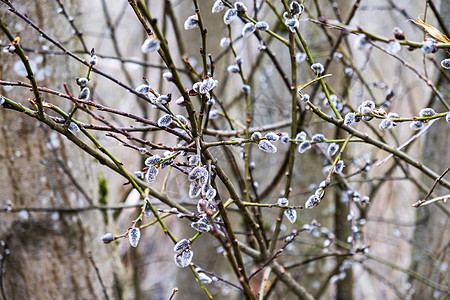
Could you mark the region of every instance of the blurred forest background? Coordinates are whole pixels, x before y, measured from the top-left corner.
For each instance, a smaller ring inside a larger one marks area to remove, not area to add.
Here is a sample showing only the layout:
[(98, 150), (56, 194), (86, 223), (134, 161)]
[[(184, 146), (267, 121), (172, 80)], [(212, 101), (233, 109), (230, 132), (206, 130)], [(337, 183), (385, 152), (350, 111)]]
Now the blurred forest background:
[[(0, 108), (0, 203), (3, 207), (0, 217), (1, 296), (6, 299), (168, 299), (176, 286), (179, 290), (173, 299), (206, 299), (190, 270), (178, 268), (173, 262), (172, 243), (156, 225), (143, 231), (139, 246), (133, 249), (125, 239), (104, 246), (100, 238), (107, 232), (124, 233), (140, 211), (140, 196), (124, 183), (124, 178), (100, 164), (59, 134), (36, 120), (19, 113)], [(294, 278), (318, 299), (449, 299), (450, 226), (448, 204), (442, 202), (419, 208), (411, 206), (427, 194), (434, 181), (404, 162), (392, 158), (381, 166), (371, 165), (368, 171), (349, 179), (362, 195), (370, 196), (371, 204), (351, 213), (342, 199), (344, 192), (337, 186), (328, 191), (326, 199), (316, 209), (299, 211), (296, 224), (283, 222), (281, 237), (314, 221), (321, 225), (315, 230), (302, 233), (277, 260), (286, 266), (300, 262), (290, 270)], [(147, 36), (127, 1), (95, 0), (20, 0), (11, 2), (48, 34), (87, 61), (92, 47), (99, 58), (99, 69), (132, 87), (142, 84), (144, 75), (153, 89), (179, 97), (179, 93), (161, 75), (167, 71), (159, 55), (143, 54), (140, 49)], [(341, 95), (349, 95), (353, 106), (373, 97), (377, 104), (389, 99), (389, 111), (411, 117), (430, 104), (438, 112), (446, 111), (436, 100), (429, 86), (398, 60), (373, 47), (358, 48), (359, 35), (345, 35), (341, 48), (353, 59), (354, 69), (363, 74), (365, 82), (355, 78), (346, 90), (343, 64), (333, 58), (327, 72), (334, 75), (326, 81)], [(421, 42), (425, 37), (423, 29), (408, 20), (420, 17), (446, 33), (450, 27), (450, 6), (448, 1), (362, 0), (349, 25), (392, 39), (394, 27), (402, 28), (407, 39)], [(244, 59), (244, 73), (251, 77), (253, 104), (253, 127), (290, 119), (290, 93), (268, 57), (258, 55), (258, 39), (248, 38), (234, 41), (235, 51)], [(30, 50), (27, 54), (40, 86), (62, 91), (65, 82), (72, 91), (77, 91), (75, 77), (84, 77), (88, 68), (63, 53), (0, 3), (0, 16), (14, 36), (19, 36), (22, 47)], [(146, 2), (167, 38), (177, 67), (182, 67), (181, 55), (186, 56), (194, 67), (201, 67), (199, 50), (201, 39), (198, 30), (185, 31), (181, 26), (195, 11), (191, 0), (151, 0)], [(226, 69), (235, 59), (218, 44), (228, 33), (220, 15), (211, 14), (212, 1), (201, 0), (199, 6), (207, 32), (208, 50), (216, 60), (215, 78), (220, 82), (218, 88), (229, 113), (245, 121), (239, 96), (239, 78), (230, 75)], [(330, 36), (325, 35), (322, 27), (307, 18), (347, 19), (356, 1), (306, 0), (300, 28), (316, 61), (326, 63), (332, 44), (342, 32), (329, 30)], [(408, 153), (441, 175), (450, 164), (449, 124), (439, 119), (427, 131), (408, 146)], [(90, 85), (92, 97), (96, 102), (156, 120), (162, 113), (111, 81), (92, 72)], [(324, 180), (322, 158), (312, 151), (299, 156), (295, 163), (290, 202), (303, 206), (310, 192), (310, 186)], [(448, 56), (442, 51), (426, 56), (419, 50), (409, 51), (404, 46), (398, 54), (438, 86), (445, 99), (449, 98), (449, 72), (440, 68), (440, 61)], [(283, 182), (265, 189), (284, 160), (280, 144), (278, 153), (270, 156), (254, 149), (251, 158), (257, 165), (252, 173), (267, 203), (276, 203), (284, 187)], [(217, 241), (203, 233), (194, 246), (194, 262), (232, 282), (237, 282)], [(129, 172), (142, 169), (145, 158), (138, 152), (124, 147), (103, 132), (97, 132), (97, 139), (118, 158)], [(358, 247), (369, 246), (369, 252), (352, 256), (326, 255), (341, 250), (335, 242), (330, 246), (329, 231), (344, 244), (352, 229), (347, 220), (349, 214), (353, 216), (353, 225), (363, 237)], [(189, 182), (184, 174), (172, 172), (166, 184), (166, 193), (173, 201), (196, 207), (187, 192)], [(18, 56), (4, 51), (0, 53), (0, 81), (27, 81)], [(372, 146), (358, 143), (346, 151), (349, 166), (383, 159), (390, 154)], [(215, 299), (243, 299), (238, 289), (217, 280), (207, 286)], [(340, 136), (334, 126), (305, 115), (309, 134), (322, 133), (329, 137)], [(0, 94), (26, 105), (32, 94), (27, 88), (0, 85)], [(406, 124), (395, 127), (395, 137), (387, 132), (380, 132), (390, 145), (401, 145), (414, 134)], [(193, 232), (187, 221), (167, 217), (166, 224), (176, 236), (187, 237)], [(268, 44), (289, 75), (289, 53), (284, 45), (274, 41)], [(255, 3), (264, 5), (258, 16), (272, 26), (277, 20), (265, 1), (244, 1), (251, 13)], [(293, 299), (297, 297), (279, 282), (267, 299)], [(175, 143), (161, 131), (141, 133), (143, 137), (156, 142)], [(73, 103), (46, 93), (47, 100), (70, 112)], [(224, 151), (212, 150), (215, 156), (231, 175), (230, 159)], [(173, 19), (178, 22), (185, 49), (179, 49), (173, 28)], [(278, 211), (264, 210), (268, 229), (275, 224)], [(298, 71), (299, 83), (310, 81), (309, 65)], [(252, 287), (258, 291), (262, 273), (251, 281)], [(449, 195), (449, 190), (438, 186), (434, 195)], [(163, 186), (164, 175), (151, 185), (158, 190)], [(97, 206), (112, 207), (122, 205), (135, 207), (120, 209), (96, 209)], [(0, 35), (2, 49), (10, 43), (2, 31)], [(234, 37), (238, 37), (242, 24), (234, 23)], [(231, 214), (234, 223), (238, 224), (243, 221), (238, 214)], [(127, 126), (126, 120), (115, 118), (116, 125)], [(431, 2), (441, 16), (439, 21), (430, 7)], [(181, 75), (187, 87), (192, 86), (187, 75)], [(239, 152), (230, 147), (235, 158), (239, 161)], [(280, 1), (270, 1), (282, 11)], [(167, 13), (170, 4), (174, 18)]]

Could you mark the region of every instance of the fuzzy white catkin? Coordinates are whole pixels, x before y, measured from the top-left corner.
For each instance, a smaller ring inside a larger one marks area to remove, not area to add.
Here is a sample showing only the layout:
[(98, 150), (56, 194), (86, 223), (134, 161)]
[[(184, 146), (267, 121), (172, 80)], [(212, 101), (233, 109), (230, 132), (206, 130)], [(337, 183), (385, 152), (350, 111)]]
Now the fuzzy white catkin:
[(303, 5), (300, 4), (296, 1), (292, 1), (289, 6), (291, 14), (294, 15), (299, 15), (303, 12), (304, 8)]
[(193, 88), (198, 92), (201, 94), (206, 94), (212, 90), (217, 84), (217, 81), (212, 78), (207, 78), (201, 82), (195, 83)]
[(193, 84), (193, 88), (192, 89), (197, 92), (199, 92), (199, 90), (202, 84), (202, 82), (197, 82)]
[(302, 139), (302, 141), (306, 139), (307, 137), (306, 132), (302, 131), (298, 133), (295, 138), (296, 141), (301, 141)]
[(193, 166), (194, 165), (198, 165), (200, 162), (200, 156), (198, 155), (193, 155), (189, 157), (188, 160), (189, 165)]
[(149, 157), (145, 160), (145, 165), (150, 167), (151, 166), (155, 166), (161, 163), (162, 160), (160, 156), (158, 155), (154, 155)]
[(224, 48), (229, 46), (230, 44), (230, 39), (227, 37), (223, 37), (220, 41), (219, 46), (220, 44), (220, 47)]
[(305, 204), (305, 206), (307, 209), (311, 209), (318, 205), (320, 201), (320, 199), (315, 195), (311, 195), (308, 199)]
[(181, 252), (188, 249), (190, 247), (190, 243), (189, 240), (185, 239), (180, 239), (174, 246), (173, 251), (176, 252)]
[(156, 167), (152, 166), (151, 165), (145, 175), (145, 179), (150, 183), (155, 181), (157, 176), (159, 172), (159, 171)]
[(450, 69), (450, 58), (448, 58), (441, 61), (441, 66), (445, 69)]
[(273, 144), (266, 140), (261, 140), (258, 145), (258, 148), (263, 151), (267, 153), (276, 153), (277, 151), (277, 149)]
[(243, 37), (247, 37), (251, 35), (256, 29), (255, 24), (248, 22), (243, 26), (242, 31), (241, 33)]
[(367, 114), (374, 109), (375, 109), (375, 103), (373, 101), (369, 100), (365, 101), (358, 106), (358, 112), (362, 113), (363, 114)]
[(84, 87), (81, 91), (78, 98), (82, 100), (88, 100), (88, 99), (90, 95), (90, 89), (88, 87)]
[(284, 144), (288, 144), (289, 142), (289, 136), (288, 134), (284, 134), (280, 137), (280, 141)]
[(300, 154), (301, 152), (301, 154), (306, 152), (307, 150), (311, 148), (311, 145), (309, 141), (304, 141), (299, 145), (298, 150)]
[(135, 91), (142, 94), (146, 94), (149, 93), (150, 89), (150, 87), (149, 86), (145, 84), (142, 84), (138, 86), (135, 89)]
[(313, 142), (318, 143), (323, 142), (325, 140), (325, 136), (322, 134), (317, 134), (313, 135), (311, 139), (312, 139)]
[(369, 107), (362, 107), (361, 110), (361, 114), (365, 115), (369, 115), (371, 112), (371, 108)]
[(250, 138), (250, 139), (255, 141), (261, 139), (262, 136), (260, 132), (256, 131), (257, 132), (253, 132)]
[(370, 200), (370, 197), (368, 196), (364, 196), (361, 200), (361, 204), (369, 204)]
[(204, 273), (199, 273), (198, 276), (200, 280), (201, 283), (204, 284), (208, 284), (212, 283), (213, 279)]
[(234, 64), (231, 64), (233, 65), (229, 65), (227, 68), (227, 71), (231, 73), (239, 73), (239, 69), (240, 70), (238, 65)]
[(189, 30), (195, 28), (199, 26), (199, 21), (197, 15), (191, 15), (193, 16), (189, 16), (184, 23), (184, 26), (185, 30)]
[(97, 55), (92, 55), (90, 59), (90, 65), (91, 65), (93, 66), (98, 64), (98, 59)]
[(132, 228), (128, 233), (129, 241), (132, 247), (137, 247), (141, 235), (140, 230), (139, 228)]
[(249, 85), (245, 84), (242, 86), (242, 91), (245, 92), (243, 93), (247, 95), (250, 94), (251, 90), (251, 87)]
[(269, 25), (268, 23), (263, 21), (260, 21), (256, 23), (255, 26), (257, 30), (266, 31), (270, 30), (269, 29)]
[(211, 109), (208, 115), (209, 119), (217, 119), (219, 116), (219, 111), (216, 109)]
[(355, 122), (356, 117), (355, 113), (347, 113), (344, 118), (344, 125), (349, 126)]
[(215, 189), (212, 187), (210, 187), (207, 191), (205, 195), (205, 198), (209, 200), (213, 200), (216, 197), (217, 193), (216, 189)]
[(156, 102), (164, 105), (168, 103), (170, 99), (168, 95), (162, 95), (158, 96), (155, 100)]
[(104, 235), (101, 238), (101, 239), (103, 242), (103, 243), (107, 244), (113, 241), (114, 241), (115, 238), (113, 234), (112, 233), (108, 233)]
[(223, 20), (226, 25), (232, 24), (231, 23), (237, 16), (237, 10), (235, 9), (228, 9), (225, 13), (223, 19)]
[(386, 48), (386, 52), (392, 55), (394, 55), (400, 51), (401, 50), (401, 46), (399, 42), (397, 41), (391, 41), (387, 44)]
[(176, 104), (182, 106), (188, 105), (187, 104), (187, 103), (184, 98), (185, 97), (181, 96), (176, 100)]
[(422, 121), (418, 120), (419, 121), (414, 121), (410, 123), (410, 128), (413, 130), (419, 130), (424, 127), (424, 123)]
[(178, 267), (183, 268), (187, 267), (191, 263), (193, 256), (193, 251), (189, 250), (186, 250), (181, 253), (179, 253), (175, 254), (174, 261), (175, 259), (175, 263)]
[(324, 194), (324, 188), (320, 187), (317, 189), (316, 188), (314, 195), (315, 195), (320, 198), (322, 198)]
[(207, 183), (203, 185), (202, 188), (201, 192), (204, 197), (208, 192), (209, 189), (213, 189), (213, 187), (208, 183)]
[(210, 231), (210, 226), (208, 224), (198, 221), (200, 222), (195, 222), (191, 223), (191, 227), (197, 231), (200, 232), (206, 232)]
[(279, 198), (277, 202), (277, 204), (281, 207), (287, 207), (289, 204), (289, 200), (286, 198)]
[(189, 174), (188, 175), (188, 179), (189, 181), (193, 181), (199, 179), (199, 178), (208, 176), (208, 172), (204, 167), (198, 166), (194, 168), (193, 168)]
[(347, 77), (352, 77), (354, 72), (353, 68), (349, 67), (348, 67), (344, 69), (344, 75)]
[(164, 115), (158, 119), (157, 123), (159, 127), (165, 127), (169, 126), (172, 122), (172, 118), (171, 115), (167, 114)]
[(225, 7), (225, 6), (222, 1), (223, 0), (216, 0), (213, 5), (212, 9), (212, 13), (218, 13), (222, 11)]
[(334, 169), (334, 173), (339, 174), (342, 172), (345, 166), (345, 165), (343, 160), (339, 160), (336, 164)]
[(431, 108), (426, 108), (422, 109), (419, 113), (420, 117), (427, 117), (435, 115), (437, 113)]
[(79, 85), (81, 87), (85, 87), (89, 80), (87, 78), (83, 77), (81, 78), (77, 78), (76, 81), (77, 85)]
[(329, 145), (327, 152), (329, 156), (334, 156), (337, 152), (339, 150), (339, 146), (335, 143), (333, 143)]
[(286, 217), (289, 221), (289, 222), (293, 224), (293, 222), (294, 224), (297, 218), (297, 211), (294, 209), (286, 209), (284, 213)]
[(288, 27), (291, 32), (295, 32), (295, 29), (299, 27), (299, 22), (296, 18), (292, 18), (290, 19), (286, 19), (285, 21), (285, 25), (288, 26)]
[(437, 50), (437, 46), (434, 40), (432, 39), (425, 39), (424, 43), (423, 41), (422, 44), (421, 51), (426, 54), (430, 54), (436, 52)]
[(382, 130), (387, 130), (392, 128), (393, 126), (393, 122), (388, 118), (383, 120), (382, 120), (380, 124), (379, 123), (379, 128)]
[(68, 128), (69, 131), (73, 134), (75, 134), (81, 131), (81, 130), (76, 123), (72, 122), (70, 122)]
[(265, 137), (268, 141), (274, 141), (272, 142), (278, 141), (279, 138), (277, 134), (273, 132), (270, 132), (266, 134)]
[(172, 80), (173, 76), (171, 72), (165, 72), (163, 73), (163, 77), (166, 81), (170, 82)]
[(339, 61), (341, 61), (343, 57), (343, 54), (339, 52), (335, 52), (333, 55), (334, 60)]
[(311, 65), (311, 69), (317, 74), (320, 74), (324, 72), (324, 66), (320, 63), (313, 63), (315, 64)]
[(298, 20), (294, 18), (289, 18), (285, 20), (285, 24), (289, 27), (298, 27)]
[(388, 113), (388, 118), (392, 119), (399, 118), (400, 118), (399, 114), (393, 112), (389, 112), (391, 113)]
[(160, 46), (160, 41), (155, 38), (155, 37), (152, 36), (146, 39), (141, 47), (141, 52), (146, 53), (155, 52), (159, 50)]
[(237, 1), (239, 2), (235, 2), (234, 6), (237, 11), (237, 12), (244, 13), (247, 11), (247, 8), (243, 2)]
[(301, 97), (301, 101), (305, 103), (306, 103), (310, 100), (310, 96), (309, 94), (305, 94)]
[(295, 57), (297, 64), (299, 64), (305, 61), (307, 57), (307, 55), (306, 54), (302, 52), (297, 52), (299, 53), (296, 53)]

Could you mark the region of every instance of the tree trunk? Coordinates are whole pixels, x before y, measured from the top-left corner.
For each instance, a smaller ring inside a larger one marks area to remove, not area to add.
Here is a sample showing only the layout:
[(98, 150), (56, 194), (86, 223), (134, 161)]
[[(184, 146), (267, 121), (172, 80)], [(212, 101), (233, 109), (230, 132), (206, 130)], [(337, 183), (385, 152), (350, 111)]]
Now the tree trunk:
[[(425, 220), (416, 226), (414, 234), (414, 240), (417, 243), (413, 249), (411, 268), (418, 273), (430, 280), (446, 286), (445, 277), (448, 277), (448, 270), (442, 266), (446, 266), (450, 262), (449, 257), (450, 233), (449, 226), (448, 209), (447, 205), (438, 203), (429, 206), (418, 208), (416, 214), (416, 220)], [(440, 174), (448, 167), (450, 160), (450, 153), (447, 148), (450, 143), (450, 136), (442, 133), (448, 132), (448, 124), (444, 122), (436, 122), (428, 131), (424, 145), (423, 158), (424, 164), (434, 169)], [(411, 277), (410, 278), (414, 290), (413, 299), (439, 299), (439, 295), (444, 296), (439, 292)], [(450, 28), (450, 17), (448, 16), (450, 9), (447, 1), (441, 1), (440, 13), (444, 20), (446, 27)], [(448, 194), (448, 189), (443, 188), (438, 185), (434, 191), (436, 196)], [(432, 106), (435, 111), (445, 111), (446, 109), (435, 99)], [(447, 92), (450, 86), (445, 82), (440, 90)], [(428, 179), (424, 179), (428, 186), (432, 186), (433, 182)], [(437, 57), (438, 61), (447, 57), (445, 53), (444, 56)], [(450, 178), (448, 173), (444, 178), (446, 179)], [(421, 194), (422, 198), (426, 195)]]
[[(115, 246), (104, 246), (100, 239), (105, 232), (105, 217), (97, 211), (67, 213), (62, 211), (38, 212), (26, 208), (70, 208), (98, 204), (98, 164), (81, 151), (68, 143), (59, 135), (33, 120), (16, 112), (0, 109), (0, 175), (0, 204), (13, 207), (10, 213), (3, 213), (0, 219), (0, 239), (4, 242), (0, 248), (2, 252), (1, 294), (4, 299), (95, 299), (120, 298), (121, 285), (120, 280), (121, 260), (117, 251), (112, 251)], [(25, 13), (49, 34), (64, 40), (70, 48), (76, 41), (68, 22), (62, 16), (55, 13), (58, 8), (57, 1), (15, 1), (14, 5)], [(29, 60), (35, 61), (38, 69), (51, 68), (51, 72), (38, 84), (61, 89), (64, 81), (76, 91), (75, 78), (78, 65), (64, 56), (51, 57), (51, 62), (33, 53), (27, 53)], [(48, 43), (20, 19), (7, 11), (6, 5), (0, 3), (0, 13), (3, 21), (14, 36), (20, 36), (22, 47), (41, 48)], [(12, 73), (21, 63), (16, 54), (0, 53), (1, 68), (0, 78), (27, 81), (25, 77)], [(34, 96), (28, 89), (16, 87), (10, 90), (0, 89), (1, 94), (29, 106), (27, 99)], [(43, 99), (68, 108), (69, 102), (61, 103), (44, 93)], [(65, 9), (72, 14), (72, 8), (68, 4)], [(101, 270), (96, 273), (94, 261)], [(7, 40), (2, 31), (1, 37), (3, 41)]]

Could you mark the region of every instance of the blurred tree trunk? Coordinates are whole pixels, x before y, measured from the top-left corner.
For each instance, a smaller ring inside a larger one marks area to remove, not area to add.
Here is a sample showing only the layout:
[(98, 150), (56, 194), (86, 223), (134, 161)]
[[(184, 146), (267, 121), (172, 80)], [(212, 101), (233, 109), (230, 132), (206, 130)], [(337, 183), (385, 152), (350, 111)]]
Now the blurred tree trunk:
[[(1, 276), (2, 298), (9, 299), (92, 299), (119, 298), (122, 290), (120, 280), (121, 260), (117, 251), (112, 251), (115, 245), (105, 247), (99, 238), (105, 233), (105, 217), (97, 211), (65, 213), (61, 212), (36, 212), (21, 210), (17, 213), (17, 208), (31, 207), (48, 208), (88, 206), (90, 204), (98, 204), (98, 196), (99, 192), (97, 163), (77, 148), (65, 142), (63, 138), (34, 120), (15, 112), (0, 109), (1, 132), (0, 137), (0, 203), (4, 205), (11, 201), (13, 210), (9, 213), (2, 213), (0, 220), (0, 238), (5, 244), (0, 249), (4, 258), (2, 265), (4, 272)], [(15, 1), (14, 5), (24, 12), (46, 32), (63, 40), (70, 49), (77, 41), (67, 21), (62, 15), (55, 14), (58, 7), (57, 0), (38, 0), (36, 1)], [(68, 82), (73, 92), (77, 94), (78, 87), (74, 84), (79, 65), (65, 56), (52, 57), (52, 63), (47, 66), (46, 56), (41, 63), (37, 54), (28, 53), (29, 60), (36, 60), (37, 69), (51, 67), (51, 74), (38, 84), (60, 89), (63, 82)], [(38, 39), (39, 35), (21, 20), (7, 11), (5, 4), (0, 4), (0, 13), (4, 22), (14, 36), (20, 36), (22, 47), (41, 48), (50, 44), (42, 39)], [(16, 54), (0, 53), (0, 78), (10, 78), (16, 76), (16, 80), (27, 81), (24, 77), (13, 75), (14, 65), (21, 63)], [(29, 90), (16, 87), (12, 91), (1, 88), (0, 93), (28, 106), (27, 99), (34, 96)], [(62, 103), (46, 94), (42, 97), (67, 109), (70, 103)], [(70, 14), (74, 13), (68, 1), (65, 1), (66, 9)], [(93, 260), (100, 270), (97, 275)], [(7, 40), (3, 32), (0, 35), (3, 41)], [(107, 288), (103, 290), (100, 279)], [(9, 255), (5, 255), (5, 249), (9, 249)]]
[[(437, 203), (435, 204), (417, 209), (416, 214), (416, 221), (425, 220), (416, 225), (414, 236), (414, 240), (417, 244), (413, 247), (412, 262), (411, 268), (418, 273), (428, 279), (446, 286), (445, 277), (448, 277), (448, 270), (440, 267), (450, 262), (449, 252), (450, 238), (448, 205)], [(448, 124), (441, 121), (434, 124), (427, 132), (423, 154), (423, 163), (436, 170), (441, 175), (450, 163), (450, 153), (447, 148), (450, 143), (450, 136), (443, 133), (448, 131)], [(439, 292), (435, 291), (430, 287), (410, 277), (414, 291), (413, 299), (431, 299), (434, 295), (435, 299), (439, 298)], [(447, 0), (441, 1), (440, 14), (444, 19), (446, 27), (450, 29), (450, 7)], [(434, 110), (440, 112), (446, 110), (440, 102), (435, 98), (432, 106)], [(438, 185), (434, 191), (436, 196), (448, 194), (448, 189), (443, 188)], [(448, 91), (450, 87), (446, 82), (441, 87), (441, 91)], [(428, 186), (432, 186), (433, 181), (423, 178)], [(447, 57), (445, 54), (435, 58), (439, 61)], [(422, 193), (421, 199), (426, 196)], [(449, 173), (444, 178), (449, 178)]]
[[(342, 200), (345, 186), (343, 189), (337, 189), (335, 192), (335, 199), (334, 199), (336, 208), (335, 215), (335, 220), (334, 220), (336, 239), (343, 242), (346, 242), (348, 237), (351, 236), (351, 232), (350, 223), (347, 218), (347, 216), (349, 213), (349, 203)], [(344, 279), (338, 281), (336, 288), (336, 299), (345, 299), (349, 300), (353, 299), (353, 272), (352, 268), (349, 268), (344, 271), (346, 275)], [(347, 258), (343, 257), (337, 257), (336, 262), (336, 274), (339, 274), (339, 268), (343, 263), (343, 261)], [(338, 247), (339, 250), (343, 248)]]

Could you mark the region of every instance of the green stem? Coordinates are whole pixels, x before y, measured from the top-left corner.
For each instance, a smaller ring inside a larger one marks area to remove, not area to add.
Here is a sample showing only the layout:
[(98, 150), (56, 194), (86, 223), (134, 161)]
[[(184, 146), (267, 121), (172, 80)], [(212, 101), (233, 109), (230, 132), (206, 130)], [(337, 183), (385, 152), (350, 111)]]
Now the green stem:
[[(404, 152), (399, 150), (395, 147), (377, 140), (353, 128), (353, 127), (344, 125), (342, 120), (337, 120), (331, 117), (324, 113), (320, 110), (312, 103), (309, 100), (308, 103), (314, 113), (324, 120), (335, 125), (367, 142), (365, 143), (371, 144), (382, 150), (386, 151), (390, 153), (399, 158), (405, 162), (413, 166), (421, 171), (429, 177), (433, 179), (439, 178), (439, 174), (436, 173), (431, 169), (420, 162), (416, 160)], [(438, 182), (445, 187), (450, 188), (450, 182), (442, 179)]]
[(0, 28), (6, 35), (12, 44), (15, 48), (15, 52), (19, 57), (23, 64), (25, 68), (27, 73), (27, 77), (30, 82), (32, 86), (32, 90), (36, 101), (35, 103), (33, 102), (34, 105), (37, 105), (37, 115), (38, 119), (44, 119), (44, 114), (41, 96), (39, 92), (37, 82), (35, 78), (27, 57), (25, 53), (20, 45), (20, 37), (14, 38), (7, 27), (3, 22), (2, 18), (0, 16)]
[(195, 270), (194, 266), (191, 264), (190, 263), (189, 267), (191, 270), (201, 288), (205, 293), (209, 299), (213, 299), (213, 297), (201, 281), (198, 274)]
[(328, 182), (331, 182), (331, 176), (335, 167), (337, 163), (341, 158), (344, 151), (350, 140), (353, 135), (351, 133), (345, 141), (341, 148), (332, 165), (330, 169), (330, 171), (327, 178)]
[[(310, 20), (321, 25), (331, 26), (333, 28), (341, 30), (344, 30), (349, 33), (358, 34), (362, 34), (366, 35), (369, 39), (386, 43), (390, 43), (391, 39), (369, 32), (364, 29), (360, 27), (357, 28), (343, 24), (337, 21), (327, 20), (327, 24), (314, 20)], [(420, 48), (423, 46), (422, 42), (418, 42), (406, 40), (397, 40), (401, 46), (409, 46), (415, 48)], [(446, 49), (450, 48), (450, 43), (437, 43), (437, 48), (442, 49)]]
[[(297, 132), (297, 65), (295, 58), (295, 35), (291, 32), (289, 35), (289, 51), (291, 66), (291, 74), (292, 78), (291, 89), (291, 114), (292, 118), (291, 129), (291, 136), (294, 137)], [(284, 198), (289, 198), (291, 187), (292, 175), (295, 159), (295, 154), (296, 144), (292, 143), (289, 148), (289, 158), (287, 170), (286, 181), (285, 185)], [(279, 209), (276, 225), (272, 236), (269, 249), (269, 253), (273, 253), (275, 249), (279, 234), (285, 210), (283, 209)]]

